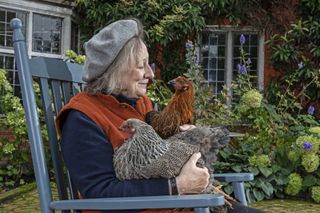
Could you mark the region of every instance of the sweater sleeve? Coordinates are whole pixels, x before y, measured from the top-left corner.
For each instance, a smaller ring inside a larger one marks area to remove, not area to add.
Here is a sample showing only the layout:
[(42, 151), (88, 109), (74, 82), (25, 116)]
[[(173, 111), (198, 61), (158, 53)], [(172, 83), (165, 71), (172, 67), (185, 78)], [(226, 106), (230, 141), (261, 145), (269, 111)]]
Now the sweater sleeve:
[(68, 169), (72, 179), (82, 196), (86, 198), (118, 197), (131, 196), (169, 195), (168, 180), (163, 178), (146, 180), (146, 179), (122, 181), (117, 179), (113, 168), (113, 151), (112, 146), (102, 129), (95, 124), (91, 119), (81, 112), (75, 110), (71, 110), (68, 115), (64, 123), (62, 130), (62, 139), (61, 146), (63, 158)]

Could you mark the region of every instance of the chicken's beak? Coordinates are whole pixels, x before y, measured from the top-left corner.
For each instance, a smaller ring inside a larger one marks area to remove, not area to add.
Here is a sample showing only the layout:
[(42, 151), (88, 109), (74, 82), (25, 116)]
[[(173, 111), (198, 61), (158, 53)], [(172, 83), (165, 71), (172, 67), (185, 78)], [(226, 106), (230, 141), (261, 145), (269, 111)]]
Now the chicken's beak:
[(177, 80), (173, 79), (169, 81), (168, 80), (168, 84), (173, 85), (177, 82), (175, 81)]

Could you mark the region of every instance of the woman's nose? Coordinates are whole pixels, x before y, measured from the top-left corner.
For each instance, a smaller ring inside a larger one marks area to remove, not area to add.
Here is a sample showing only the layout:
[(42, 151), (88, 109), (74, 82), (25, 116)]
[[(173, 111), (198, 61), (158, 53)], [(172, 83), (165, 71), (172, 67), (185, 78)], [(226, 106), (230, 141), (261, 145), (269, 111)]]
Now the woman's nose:
[(155, 78), (154, 77), (154, 73), (152, 69), (148, 63), (145, 69), (145, 71), (144, 78), (151, 79)]

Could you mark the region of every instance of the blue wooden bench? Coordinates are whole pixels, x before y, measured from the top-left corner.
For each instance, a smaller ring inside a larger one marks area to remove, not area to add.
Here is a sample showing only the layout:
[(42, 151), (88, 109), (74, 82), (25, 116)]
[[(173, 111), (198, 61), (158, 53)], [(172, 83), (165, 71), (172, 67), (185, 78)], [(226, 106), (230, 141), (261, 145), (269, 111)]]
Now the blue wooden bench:
[[(39, 196), (41, 211), (46, 213), (58, 210), (65, 212), (74, 212), (74, 210), (90, 209), (91, 210), (116, 210), (139, 209), (172, 208), (193, 208), (197, 212), (209, 212), (208, 207), (223, 205), (224, 201), (223, 195), (199, 195), (165, 196), (128, 197), (114, 198), (86, 199), (78, 199), (78, 194), (64, 166), (60, 151), (59, 142), (54, 123), (54, 118), (60, 110), (70, 99), (74, 95), (81, 91), (84, 83), (81, 78), (82, 74), (82, 66), (74, 64), (58, 59), (47, 58), (41, 57), (29, 59), (27, 53), (25, 39), (21, 31), (22, 24), (20, 20), (16, 18), (10, 22), (13, 32), (13, 42), (19, 77), (28, 130), (28, 135), (31, 151), (33, 164)], [(37, 107), (41, 107), (44, 111), (46, 127), (48, 132), (49, 144), (51, 155), (51, 160), (54, 169), (55, 181), (59, 198), (53, 201), (47, 162), (44, 150), (44, 141), (41, 134), (41, 127)], [(221, 174), (214, 177), (220, 180), (241, 183), (236, 185), (235, 196), (246, 205), (246, 200), (244, 194), (243, 181), (254, 179), (243, 174)], [(32, 84), (34, 79), (40, 86), (40, 91), (41, 106), (37, 106), (34, 90)]]

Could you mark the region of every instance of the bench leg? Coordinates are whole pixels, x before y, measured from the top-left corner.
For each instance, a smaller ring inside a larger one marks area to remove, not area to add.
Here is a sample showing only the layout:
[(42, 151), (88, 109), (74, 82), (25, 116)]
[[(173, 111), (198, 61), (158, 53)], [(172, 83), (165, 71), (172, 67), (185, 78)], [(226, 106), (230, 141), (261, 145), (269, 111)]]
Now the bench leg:
[(244, 205), (247, 206), (247, 202), (244, 189), (244, 183), (242, 182), (234, 182), (232, 183), (235, 197), (237, 199)]
[(210, 212), (209, 208), (194, 208), (194, 212), (197, 213), (210, 213)]

